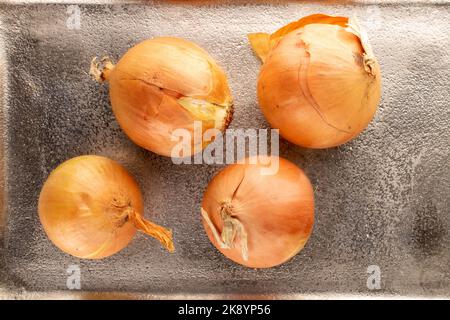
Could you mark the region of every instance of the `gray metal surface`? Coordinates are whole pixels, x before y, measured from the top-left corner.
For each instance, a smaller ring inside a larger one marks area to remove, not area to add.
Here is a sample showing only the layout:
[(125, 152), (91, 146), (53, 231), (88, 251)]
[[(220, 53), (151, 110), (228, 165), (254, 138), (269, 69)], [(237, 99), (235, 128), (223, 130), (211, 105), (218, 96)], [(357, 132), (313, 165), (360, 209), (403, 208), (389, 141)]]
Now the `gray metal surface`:
[[(237, 1), (234, 5), (226, 1), (206, 1), (194, 2), (173, 1), (142, 4), (81, 4), (81, 29), (68, 29), (66, 4), (0, 4), (0, 61), (1, 109), (4, 144), (4, 201), (0, 237), (0, 297), (45, 298), (102, 297), (102, 292), (110, 292), (106, 297), (168, 298), (173, 297), (267, 297), (322, 298), (390, 296), (449, 297), (450, 293), (450, 55), (450, 2), (401, 1), (339, 4), (310, 2)], [(272, 32), (286, 23), (316, 12), (344, 15), (357, 14), (364, 23), (382, 68), (383, 82), (382, 101), (374, 121), (358, 138), (343, 146), (326, 150), (307, 150), (282, 141), (280, 154), (305, 169), (316, 189), (316, 220), (313, 234), (305, 249), (288, 263), (268, 270), (246, 269), (226, 259), (209, 243), (200, 221), (199, 208), (204, 188), (221, 166), (193, 165), (174, 165), (169, 158), (163, 158), (137, 147), (127, 139), (115, 120), (109, 104), (108, 88), (91, 81), (87, 73), (91, 57), (107, 54), (117, 60), (129, 47), (144, 39), (164, 35), (184, 37), (199, 44), (211, 53), (227, 73), (235, 100), (235, 116), (231, 128), (266, 128), (267, 124), (257, 106), (255, 87), (260, 64), (248, 45), (246, 33), (260, 31)], [(40, 188), (51, 170), (67, 158), (88, 153), (107, 156), (125, 165), (138, 180), (144, 193), (147, 217), (174, 229), (176, 253), (168, 254), (155, 241), (139, 234), (127, 248), (110, 258), (99, 261), (78, 260), (61, 252), (47, 239), (39, 222), (36, 208)], [(82, 292), (69, 292), (66, 287), (67, 266), (80, 265)], [(369, 290), (366, 286), (368, 265), (378, 265), (381, 271), (381, 290)]]

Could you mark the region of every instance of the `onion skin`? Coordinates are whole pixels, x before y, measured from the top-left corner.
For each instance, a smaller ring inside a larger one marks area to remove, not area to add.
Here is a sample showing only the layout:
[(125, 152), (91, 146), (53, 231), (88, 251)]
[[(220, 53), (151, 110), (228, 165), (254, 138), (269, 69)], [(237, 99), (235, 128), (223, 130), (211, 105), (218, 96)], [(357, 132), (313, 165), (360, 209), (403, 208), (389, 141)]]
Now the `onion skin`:
[[(171, 151), (178, 142), (171, 139), (171, 133), (177, 129), (187, 129), (193, 138), (194, 121), (201, 121), (203, 131), (213, 128), (224, 130), (232, 120), (232, 98), (225, 74), (207, 52), (195, 44), (186, 40), (169, 37), (162, 37), (144, 41), (131, 48), (125, 54), (115, 66), (111, 62), (101, 71), (97, 70), (95, 65), (91, 67), (91, 73), (99, 81), (108, 81), (110, 86), (110, 98), (114, 114), (121, 127), (131, 140), (143, 148), (164, 156), (172, 156)], [(189, 99), (202, 103), (206, 107), (199, 107), (195, 104), (191, 104)], [(182, 158), (192, 154), (182, 154)]]
[(373, 118), (380, 100), (381, 88), (381, 78), (379, 65), (372, 53), (370, 47), (359, 28), (354, 26), (348, 18), (322, 15), (313, 15), (290, 24), (271, 35), (263, 34), (248, 35), (256, 52), (264, 62), (258, 80), (258, 99), (261, 110), (272, 127), (280, 129), (280, 134), (289, 141), (300, 146), (312, 148), (325, 148), (337, 146), (347, 142), (364, 130)]
[(218, 233), (222, 233), (224, 226), (224, 221), (220, 213), (226, 203), (229, 206), (232, 216), (241, 222), (247, 234), (248, 260), (244, 258), (239, 237), (235, 239), (233, 248), (224, 248), (214, 235), (203, 214), (203, 225), (208, 236), (215, 247), (227, 257), (237, 263), (252, 268), (269, 268), (285, 262), (298, 253), (304, 246), (311, 234), (314, 220), (314, 200), (313, 189), (309, 180), (302, 170), (287, 160), (279, 157), (279, 171), (273, 175), (261, 175), (262, 164), (253, 164), (246, 158), (246, 164), (235, 164), (228, 166), (216, 175), (209, 184), (204, 195), (202, 206), (203, 213), (208, 216)]
[[(143, 221), (143, 201), (139, 187), (135, 181), (122, 166), (110, 159), (98, 156), (88, 155), (73, 158), (63, 163), (52, 172), (44, 184), (40, 194), (38, 206), (39, 216), (41, 222), (47, 235), (54, 244), (63, 251), (76, 257), (88, 259), (101, 259), (116, 253), (128, 245), (138, 229), (144, 229), (138, 225)], [(171, 232), (148, 221), (147, 227), (159, 234), (169, 251), (173, 251), (173, 244), (171, 238)]]

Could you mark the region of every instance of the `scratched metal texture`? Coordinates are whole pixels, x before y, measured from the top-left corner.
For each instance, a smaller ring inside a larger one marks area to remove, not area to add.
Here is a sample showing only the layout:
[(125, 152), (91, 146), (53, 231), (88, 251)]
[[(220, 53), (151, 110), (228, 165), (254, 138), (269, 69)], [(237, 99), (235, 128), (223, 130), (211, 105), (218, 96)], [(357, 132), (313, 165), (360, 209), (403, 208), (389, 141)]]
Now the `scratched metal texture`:
[[(417, 297), (450, 297), (450, 156), (450, 3), (446, 1), (297, 2), (277, 1), (179, 1), (135, 3), (99, 1), (80, 1), (81, 21), (80, 30), (67, 28), (67, 5), (0, 1), (0, 98), (3, 147), (1, 154), (3, 207), (0, 226), (0, 298), (97, 298), (264, 297), (268, 298)], [(111, 111), (107, 86), (92, 82), (87, 73), (92, 56), (110, 55), (115, 61), (130, 47), (144, 39), (166, 35), (182, 37), (194, 41), (210, 52), (227, 73), (235, 101), (235, 115), (231, 128), (268, 128), (267, 124), (257, 106), (255, 89), (260, 63), (249, 47), (245, 34), (260, 31), (270, 32), (293, 20), (317, 12), (342, 15), (357, 14), (367, 30), (381, 66), (383, 87), (382, 100), (374, 121), (358, 138), (340, 147), (326, 150), (307, 150), (281, 140), (280, 154), (304, 168), (315, 187), (316, 219), (313, 234), (304, 250), (287, 263), (275, 268), (264, 270), (247, 269), (228, 260), (211, 245), (201, 226), (199, 208), (203, 192), (209, 181), (222, 165), (174, 165), (169, 158), (160, 157), (135, 146), (121, 131)], [(64, 160), (82, 154), (104, 155), (120, 162), (136, 177), (144, 193), (147, 217), (174, 229), (176, 253), (166, 253), (156, 241), (139, 234), (126, 249), (111, 257), (100, 261), (79, 260), (60, 251), (48, 240), (38, 220), (37, 201), (40, 188), (51, 170)], [(82, 291), (74, 293), (66, 289), (68, 265), (80, 265)], [(375, 264), (381, 269), (381, 290), (372, 291), (367, 288), (367, 267)]]

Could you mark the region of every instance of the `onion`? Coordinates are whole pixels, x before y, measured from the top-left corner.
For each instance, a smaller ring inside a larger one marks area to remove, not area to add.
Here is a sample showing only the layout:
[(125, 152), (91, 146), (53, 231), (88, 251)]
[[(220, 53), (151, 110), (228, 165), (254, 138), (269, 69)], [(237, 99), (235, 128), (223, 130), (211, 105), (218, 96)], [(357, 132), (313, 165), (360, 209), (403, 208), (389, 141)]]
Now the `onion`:
[(356, 136), (365, 129), (375, 114), (380, 98), (380, 68), (365, 34), (354, 19), (316, 14), (287, 25), (271, 35), (262, 33), (250, 34), (249, 39), (256, 53), (263, 62), (258, 81), (258, 98), (261, 109), (271, 126), (279, 129), (282, 136), (291, 142), (301, 146), (313, 148), (325, 148), (343, 144)]
[[(311, 233), (314, 219), (314, 201), (313, 190), (309, 180), (302, 170), (286, 159), (271, 157), (257, 163), (253, 158), (247, 158), (244, 164), (234, 164), (227, 167), (216, 175), (208, 186), (204, 195), (201, 211), (205, 230), (210, 240), (218, 250), (231, 260), (248, 267), (259, 268), (266, 268), (278, 265), (286, 261), (295, 255), (303, 248)], [(275, 174), (269, 175), (262, 174), (263, 164), (272, 161), (279, 161), (279, 169)]]
[(98, 259), (112, 255), (127, 246), (135, 234), (139, 230), (159, 240), (170, 252), (174, 251), (171, 231), (144, 219), (142, 215), (143, 211), (143, 201), (139, 187), (135, 181), (121, 165), (107, 158), (91, 155), (86, 155), (73, 158), (59, 165), (49, 176), (40, 193), (38, 208), (40, 220), (46, 233), (52, 242), (63, 251), (79, 258)]
[(201, 121), (203, 132), (214, 128), (222, 131), (226, 129), (232, 118), (232, 99), (225, 74), (213, 59), (203, 49), (191, 42), (182, 39), (167, 37), (162, 37), (144, 41), (129, 50), (114, 67), (111, 61), (106, 57), (99, 63), (95, 57), (91, 64), (90, 72), (98, 82), (108, 81), (110, 86), (110, 97), (112, 108), (118, 122), (129, 138), (142, 147), (161, 155), (168, 156), (183, 157), (190, 156), (186, 150), (182, 150), (177, 154), (172, 154), (172, 150), (179, 142), (172, 138), (172, 133), (177, 129), (185, 129), (191, 133), (192, 141), (191, 150), (201, 150), (207, 146), (200, 141), (194, 141), (194, 121)]

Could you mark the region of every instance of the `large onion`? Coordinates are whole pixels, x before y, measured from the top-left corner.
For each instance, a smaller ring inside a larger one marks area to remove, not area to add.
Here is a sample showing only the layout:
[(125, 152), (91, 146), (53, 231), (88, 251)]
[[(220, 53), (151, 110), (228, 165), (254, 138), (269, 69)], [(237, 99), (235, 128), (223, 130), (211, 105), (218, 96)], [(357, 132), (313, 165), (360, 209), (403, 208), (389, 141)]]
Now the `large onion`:
[(366, 35), (354, 20), (343, 17), (335, 17), (318, 14), (303, 18), (282, 28), (273, 34), (257, 33), (248, 36), (255, 51), (263, 62), (258, 81), (258, 96), (260, 107), (271, 126), (280, 129), (281, 136), (294, 143), (309, 148), (323, 148), (335, 146), (345, 143), (360, 133), (368, 124), (375, 114), (380, 97), (380, 67), (374, 56)]
[(157, 238), (170, 252), (174, 250), (172, 236), (170, 231), (143, 218), (143, 202), (139, 187), (135, 181), (123, 167), (110, 159), (98, 156), (88, 155), (73, 158), (61, 164), (50, 174), (41, 191), (38, 206), (39, 216), (46, 233), (52, 242), (63, 251), (79, 258), (94, 259), (100, 259), (111, 255), (126, 247), (138, 230)]
[(264, 175), (261, 169), (265, 167), (261, 163), (268, 163), (267, 158), (262, 162), (258, 162), (246, 159), (245, 164), (234, 164), (227, 167), (215, 176), (208, 186), (204, 195), (201, 209), (204, 227), (211, 242), (228, 258), (238, 263), (249, 267), (260, 268), (266, 268), (278, 265), (288, 260), (296, 254), (303, 248), (311, 233), (314, 219), (314, 203), (313, 190), (309, 180), (302, 170), (292, 163), (284, 159), (271, 157), (270, 161), (279, 161), (279, 170), (273, 175)]
[(191, 134), (192, 140), (191, 154), (195, 150), (201, 151), (206, 145), (199, 141), (194, 141), (194, 121), (201, 122), (203, 131), (213, 128), (223, 130), (227, 127), (232, 118), (232, 99), (225, 74), (208, 53), (194, 43), (182, 39), (167, 37), (162, 37), (144, 41), (130, 49), (126, 53), (115, 66), (105, 57), (100, 64), (94, 57), (91, 66), (91, 74), (99, 81), (108, 81), (110, 86), (110, 98), (113, 111), (121, 127), (134, 142), (144, 148), (164, 156), (184, 157), (191, 155), (185, 150), (181, 150), (178, 155), (171, 152), (179, 142), (172, 138), (172, 133), (177, 129), (186, 129)]

